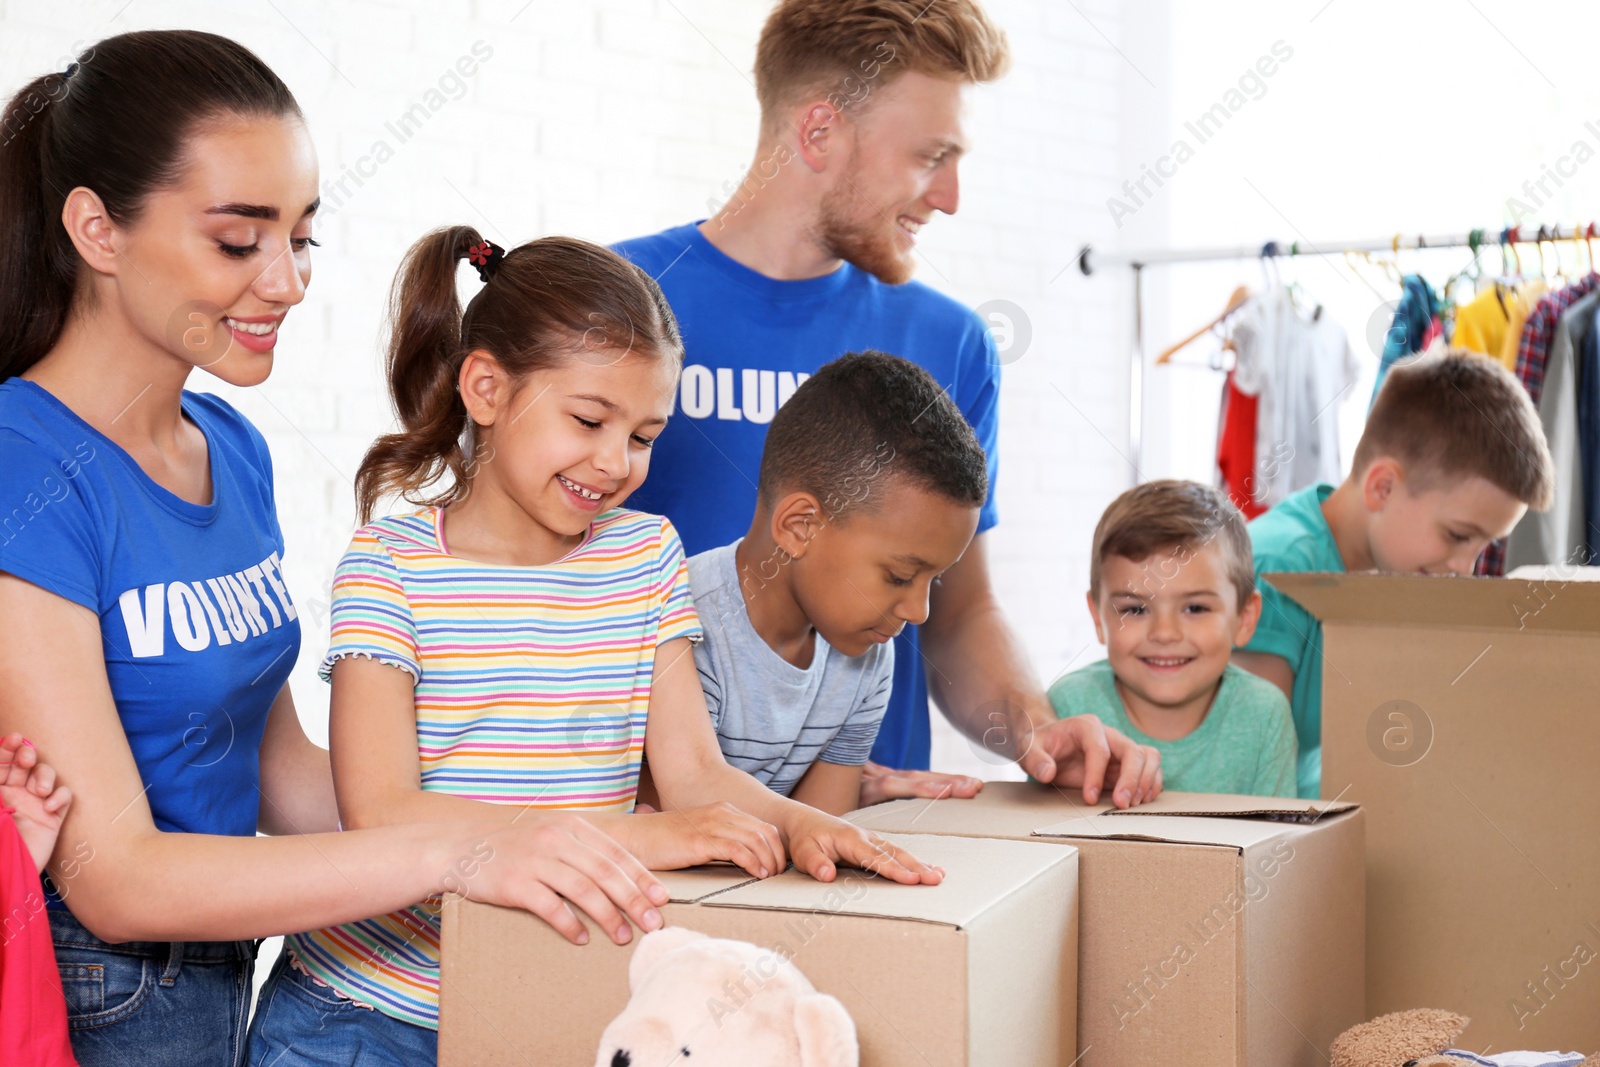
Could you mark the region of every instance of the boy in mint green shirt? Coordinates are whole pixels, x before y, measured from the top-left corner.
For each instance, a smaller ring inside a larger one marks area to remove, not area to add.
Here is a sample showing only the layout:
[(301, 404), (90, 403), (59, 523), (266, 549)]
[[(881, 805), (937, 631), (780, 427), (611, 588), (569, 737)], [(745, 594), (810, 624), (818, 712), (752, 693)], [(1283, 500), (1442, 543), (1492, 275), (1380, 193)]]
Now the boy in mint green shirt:
[(1285, 696), (1276, 686), (1230, 664), (1233, 647), (1251, 640), (1263, 603), (1256, 589), (1250, 541), (1242, 516), (1219, 491), (1197, 483), (1167, 480), (1139, 485), (1113, 501), (1096, 528), (1091, 556), (1088, 606), (1108, 659), (1064, 676), (1048, 692), (1058, 717), (1090, 714), (1160, 752), (1165, 787), (1181, 791), (1276, 796), (1296, 795), (1296, 735)]
[[(1553, 496), (1553, 468), (1538, 414), (1521, 382), (1497, 362), (1460, 349), (1395, 367), (1385, 379), (1356, 448), (1351, 473), (1338, 487), (1320, 484), (1298, 491), (1249, 524), (1256, 573), (1374, 571), (1416, 574), (1469, 574), (1489, 541), (1506, 536), (1528, 509), (1545, 510)], [(1289, 697), (1300, 752), (1296, 789), (1301, 798), (1317, 798), (1321, 792), (1321, 717), (1323, 680), (1364, 670), (1363, 663), (1324, 664), (1320, 621), (1263, 580), (1261, 622), (1233, 658), (1236, 664), (1270, 681)]]

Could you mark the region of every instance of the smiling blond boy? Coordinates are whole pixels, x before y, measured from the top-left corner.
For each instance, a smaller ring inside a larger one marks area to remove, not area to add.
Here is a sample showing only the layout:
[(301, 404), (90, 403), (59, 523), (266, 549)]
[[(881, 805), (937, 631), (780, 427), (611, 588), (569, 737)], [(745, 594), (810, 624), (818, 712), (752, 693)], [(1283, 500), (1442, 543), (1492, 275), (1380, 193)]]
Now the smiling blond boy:
[(1260, 616), (1262, 599), (1256, 588), (1250, 540), (1242, 516), (1219, 491), (1194, 482), (1165, 480), (1143, 484), (1121, 495), (1107, 508), (1094, 533), (1087, 602), (1099, 638), (1108, 658), (1062, 677), (1048, 694), (1058, 717), (1095, 714), (1101, 721), (1160, 751), (1166, 787), (1183, 791), (1293, 797), (1296, 790), (1296, 743), (1289, 703), (1278, 687), (1230, 663), (1233, 649), (1249, 642)]

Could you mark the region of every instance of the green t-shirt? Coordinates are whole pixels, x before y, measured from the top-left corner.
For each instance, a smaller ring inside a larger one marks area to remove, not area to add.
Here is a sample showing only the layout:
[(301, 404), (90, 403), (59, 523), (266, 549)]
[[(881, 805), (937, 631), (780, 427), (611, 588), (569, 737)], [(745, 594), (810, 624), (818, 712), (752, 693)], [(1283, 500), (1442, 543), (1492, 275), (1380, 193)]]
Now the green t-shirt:
[(1296, 753), (1294, 731), (1287, 702), (1277, 686), (1230, 664), (1226, 667), (1211, 707), (1201, 724), (1190, 735), (1173, 741), (1150, 738), (1130, 721), (1118, 692), (1109, 661), (1102, 660), (1060, 678), (1048, 692), (1058, 718), (1091, 713), (1141, 744), (1153, 746), (1160, 752), (1165, 788), (1181, 791), (1269, 796), (1295, 796), (1296, 784)]
[(1248, 524), (1263, 609), (1255, 634), (1244, 651), (1276, 655), (1286, 660), (1295, 672), (1291, 708), (1299, 746), (1298, 794), (1302, 799), (1319, 797), (1321, 769), (1322, 636), (1320, 622), (1300, 605), (1259, 579), (1262, 574), (1276, 572), (1344, 572), (1345, 568), (1321, 507), (1335, 487), (1321, 483), (1296, 492)]

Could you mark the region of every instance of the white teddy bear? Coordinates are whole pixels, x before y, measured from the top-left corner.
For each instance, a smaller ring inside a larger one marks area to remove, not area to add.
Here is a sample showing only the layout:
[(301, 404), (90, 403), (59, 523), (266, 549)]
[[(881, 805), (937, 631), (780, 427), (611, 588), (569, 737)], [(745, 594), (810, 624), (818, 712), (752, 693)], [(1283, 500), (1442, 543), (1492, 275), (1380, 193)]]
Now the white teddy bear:
[(818, 992), (797, 968), (781, 955), (746, 942), (711, 938), (699, 932), (675, 927), (646, 934), (636, 947), (629, 966), (630, 1003), (603, 1033), (595, 1067), (859, 1067), (859, 1049), (853, 1022), (838, 999)]

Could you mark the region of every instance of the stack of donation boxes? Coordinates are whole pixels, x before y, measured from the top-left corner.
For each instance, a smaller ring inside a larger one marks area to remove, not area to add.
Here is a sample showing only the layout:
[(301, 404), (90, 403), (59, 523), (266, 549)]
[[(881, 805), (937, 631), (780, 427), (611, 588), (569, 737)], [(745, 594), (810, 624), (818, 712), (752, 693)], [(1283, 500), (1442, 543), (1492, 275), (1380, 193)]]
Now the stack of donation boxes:
[[(818, 989), (842, 1000), (858, 1028), (862, 1067), (1025, 1067), (1157, 1064), (1282, 1067), (1324, 1064), (1331, 1038), (1363, 1018), (1363, 816), (1352, 804), (1170, 793), (1131, 814), (1084, 805), (1078, 792), (1021, 783), (990, 783), (976, 800), (899, 801), (864, 809), (850, 817), (947, 871), (943, 885), (906, 887), (852, 870), (822, 884), (794, 871), (761, 882), (729, 866), (661, 874), (673, 898), (662, 910), (667, 923), (755, 943), (793, 961)], [(573, 947), (533, 915), (452, 897), (446, 902), (439, 1062), (444, 1067), (539, 1064), (543, 1067), (592, 1067), (603, 1028), (627, 1004), (630, 946), (617, 947), (596, 931), (587, 946)]]
[(1168, 792), (1128, 813), (1084, 805), (1078, 792), (1020, 783), (989, 783), (973, 801), (900, 801), (861, 810), (851, 820), (881, 832), (1000, 838), (1047, 848), (1072, 847), (1078, 854), (1079, 936), (1077, 1022), (1079, 1067), (1181, 1063), (1188, 1067), (1326, 1067), (1331, 1040), (1363, 1018), (1364, 828), (1362, 812), (1351, 803)]

